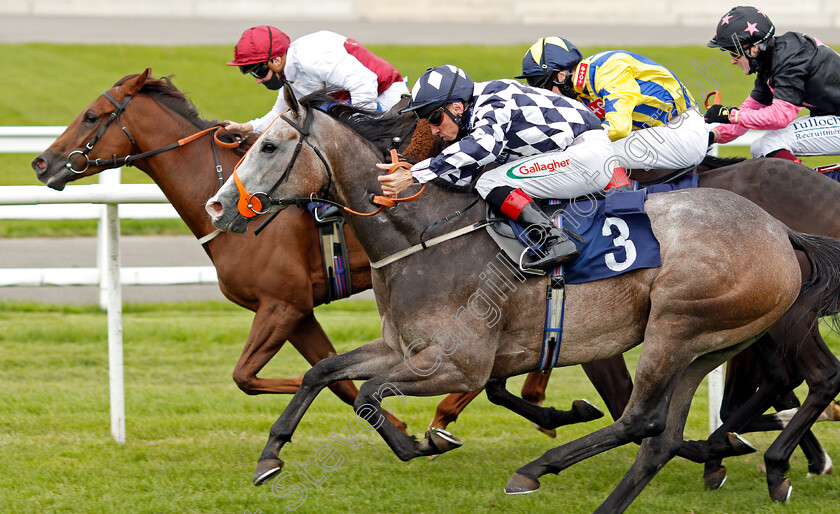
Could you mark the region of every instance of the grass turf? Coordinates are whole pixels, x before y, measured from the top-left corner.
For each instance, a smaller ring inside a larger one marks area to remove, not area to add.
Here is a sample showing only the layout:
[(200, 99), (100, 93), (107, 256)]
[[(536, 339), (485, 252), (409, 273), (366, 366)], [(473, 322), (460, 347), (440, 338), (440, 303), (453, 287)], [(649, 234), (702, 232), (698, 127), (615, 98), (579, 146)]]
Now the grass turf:
[[(96, 308), (13, 303), (0, 303), (0, 385), (6, 393), (0, 399), (0, 505), (1, 511), (106, 512), (284, 512), (300, 500), (303, 486), (308, 493), (298, 512), (592, 512), (607, 496), (634, 460), (636, 447), (628, 444), (544, 478), (538, 494), (508, 497), (501, 490), (512, 472), (544, 451), (607, 424), (606, 419), (559, 429), (554, 441), (532, 429), (529, 423), (479, 397), (450, 429), (465, 441), (465, 446), (435, 460), (398, 461), (377, 435), (355, 421), (351, 408), (326, 391), (317, 398), (283, 453), (288, 477), (257, 489), (249, 481), (271, 424), (289, 401), (290, 396), (247, 396), (237, 389), (230, 376), (250, 324), (252, 314), (229, 304), (209, 302), (126, 306), (124, 323), (126, 390), (127, 443), (118, 446), (109, 435), (106, 316)], [(831, 509), (840, 490), (836, 475), (805, 479), (806, 463), (800, 451), (793, 453), (791, 476), (795, 488), (791, 505), (771, 504), (761, 472), (761, 454), (777, 433), (747, 435), (761, 452), (728, 460), (729, 480), (720, 492), (703, 491), (700, 466), (675, 458), (660, 472), (632, 506), (630, 512), (750, 512), (821, 513)], [(352, 349), (380, 335), (374, 302), (340, 302), (316, 309), (318, 318), (341, 352)], [(545, 404), (567, 409), (573, 399), (584, 397), (605, 408), (579, 367), (555, 370)], [(399, 417), (408, 422), (413, 433), (422, 436), (439, 398), (395, 398), (388, 400)], [(268, 366), (262, 376), (297, 376), (309, 368), (294, 350), (286, 346)], [(706, 385), (696, 396), (686, 433), (689, 438), (702, 438), (707, 432)], [(819, 423), (814, 430), (830, 455), (840, 455), (840, 424)], [(330, 442), (338, 452), (320, 462), (333, 471), (324, 471), (315, 464), (319, 449)], [(840, 349), (840, 339), (830, 333), (829, 340), (835, 352)], [(338, 437), (358, 442), (351, 447), (335, 442)], [(523, 379), (515, 378), (508, 386), (517, 392)], [(638, 356), (637, 350), (627, 354), (631, 369)], [(306, 469), (317, 486), (308, 481), (302, 470)]]

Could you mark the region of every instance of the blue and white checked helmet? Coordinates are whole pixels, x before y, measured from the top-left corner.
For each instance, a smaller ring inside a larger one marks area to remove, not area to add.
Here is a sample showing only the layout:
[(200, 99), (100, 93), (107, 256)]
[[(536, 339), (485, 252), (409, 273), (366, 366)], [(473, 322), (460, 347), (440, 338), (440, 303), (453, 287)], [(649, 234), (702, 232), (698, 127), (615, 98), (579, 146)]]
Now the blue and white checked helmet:
[(436, 109), (449, 103), (457, 101), (468, 101), (474, 96), (474, 82), (463, 70), (453, 65), (448, 64), (428, 69), (415, 83), (411, 92), (411, 100), (408, 106), (400, 111), (400, 114), (413, 111), (422, 119)]

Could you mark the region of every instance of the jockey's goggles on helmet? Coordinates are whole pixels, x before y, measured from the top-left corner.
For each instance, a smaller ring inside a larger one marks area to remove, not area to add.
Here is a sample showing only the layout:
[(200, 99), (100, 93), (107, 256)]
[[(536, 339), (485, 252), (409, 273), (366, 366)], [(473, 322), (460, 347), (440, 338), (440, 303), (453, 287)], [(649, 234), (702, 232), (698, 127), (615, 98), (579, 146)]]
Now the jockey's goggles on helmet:
[(266, 62), (255, 65), (244, 65), (240, 66), (240, 69), (243, 74), (250, 73), (254, 77), (258, 79), (262, 79), (266, 77), (269, 73), (270, 69), (267, 62)]

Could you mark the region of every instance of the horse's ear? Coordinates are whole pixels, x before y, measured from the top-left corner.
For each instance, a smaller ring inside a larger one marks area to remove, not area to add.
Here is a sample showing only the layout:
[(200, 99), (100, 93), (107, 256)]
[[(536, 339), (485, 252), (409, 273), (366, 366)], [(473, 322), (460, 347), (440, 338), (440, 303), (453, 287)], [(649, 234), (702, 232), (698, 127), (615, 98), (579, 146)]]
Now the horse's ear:
[(292, 88), (287, 85), (283, 85), (284, 95), (284, 99), (287, 105), (292, 112), (295, 117), (300, 117), (300, 106), (292, 90)]
[(132, 95), (139, 91), (145, 82), (151, 74), (151, 68), (149, 67), (143, 72), (139, 74), (135, 77), (129, 80), (125, 83), (123, 87), (126, 92), (126, 95)]

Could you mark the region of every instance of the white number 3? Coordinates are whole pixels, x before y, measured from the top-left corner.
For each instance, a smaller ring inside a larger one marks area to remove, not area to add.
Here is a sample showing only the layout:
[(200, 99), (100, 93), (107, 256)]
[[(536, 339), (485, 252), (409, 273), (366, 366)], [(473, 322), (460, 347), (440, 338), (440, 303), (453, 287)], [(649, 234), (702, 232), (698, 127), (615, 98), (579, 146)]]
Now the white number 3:
[(611, 227), (616, 227), (620, 234), (612, 240), (613, 244), (617, 247), (623, 247), (627, 258), (622, 262), (617, 262), (614, 253), (607, 253), (605, 256), (605, 264), (612, 271), (619, 272), (627, 269), (635, 262), (637, 255), (636, 249), (634, 243), (628, 239), (629, 235), (629, 228), (625, 221), (620, 218), (614, 217), (607, 217), (602, 230), (602, 236), (610, 236), (612, 233)]

